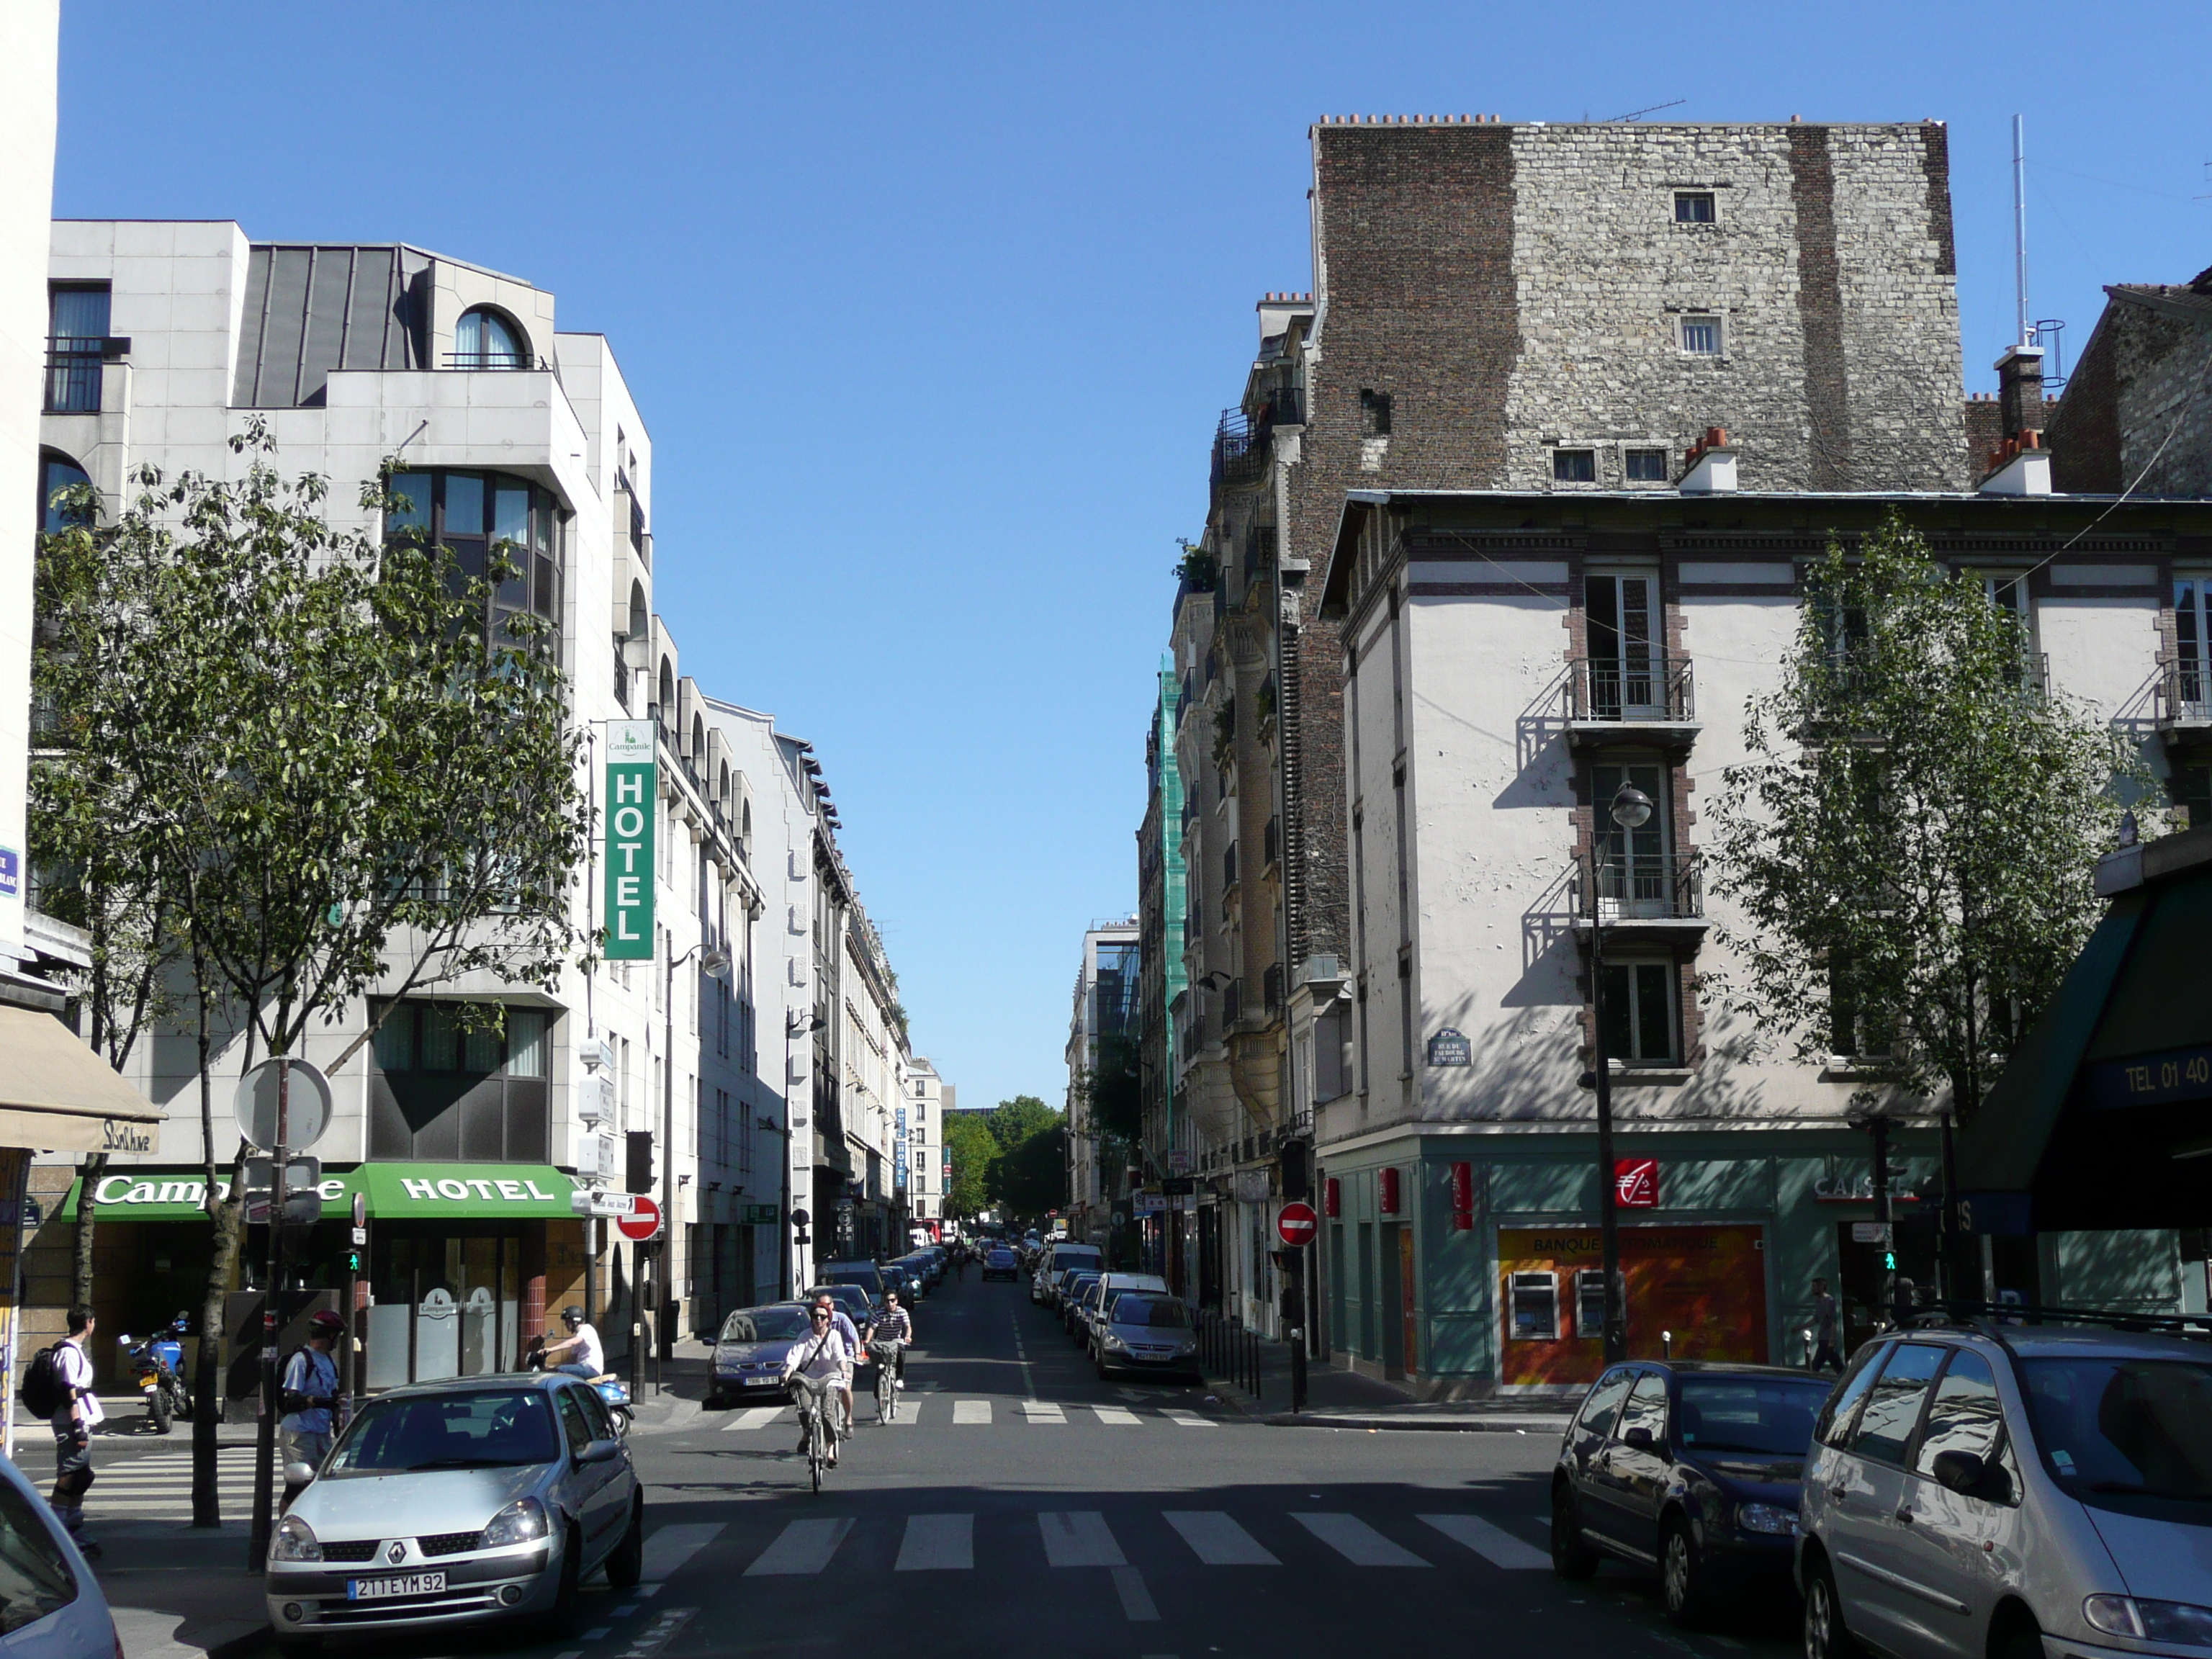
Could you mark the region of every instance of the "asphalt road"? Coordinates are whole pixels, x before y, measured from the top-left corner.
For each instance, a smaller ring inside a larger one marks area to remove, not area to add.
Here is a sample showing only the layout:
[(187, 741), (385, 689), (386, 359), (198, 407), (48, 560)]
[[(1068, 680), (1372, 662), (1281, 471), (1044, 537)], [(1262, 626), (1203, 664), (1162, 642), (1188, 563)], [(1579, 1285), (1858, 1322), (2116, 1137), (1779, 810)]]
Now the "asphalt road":
[(1709, 1632), (1679, 1632), (1663, 1620), (1653, 1584), (1612, 1564), (1579, 1586), (1555, 1578), (1544, 1548), (1552, 1434), (1307, 1430), (1246, 1422), (1189, 1389), (1103, 1382), (1023, 1286), (970, 1279), (923, 1302), (899, 1421), (878, 1426), (864, 1391), (858, 1433), (819, 1495), (810, 1492), (789, 1413), (738, 1408), (631, 1438), (649, 1504), (647, 1585), (628, 1595), (587, 1585), (578, 1635), (554, 1644), (480, 1637), (447, 1647), (417, 1639), (339, 1650), (368, 1656), (498, 1651), (522, 1659), (690, 1659), (860, 1647), (910, 1656), (1129, 1659), (1323, 1653), (1358, 1656), (1379, 1646), (1506, 1656), (1780, 1655), (1796, 1651), (1795, 1609), (1784, 1602), (1745, 1606)]

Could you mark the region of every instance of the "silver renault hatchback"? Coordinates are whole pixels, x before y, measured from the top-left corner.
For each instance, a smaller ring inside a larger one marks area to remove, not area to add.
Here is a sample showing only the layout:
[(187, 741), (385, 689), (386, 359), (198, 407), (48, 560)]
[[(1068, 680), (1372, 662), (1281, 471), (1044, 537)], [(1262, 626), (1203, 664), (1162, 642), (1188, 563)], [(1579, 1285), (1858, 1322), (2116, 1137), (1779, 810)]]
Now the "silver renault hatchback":
[(2212, 1343), (2095, 1323), (2024, 1325), (1974, 1321), (1912, 1327), (1863, 1347), (1817, 1419), (1802, 1492), (1797, 1561), (1807, 1659), (1838, 1659), (1870, 1650), (1904, 1659), (2118, 1659), (2118, 1655), (2202, 1656), (2212, 1651)]
[(276, 1527), (264, 1580), (270, 1623), (286, 1654), (313, 1653), (325, 1636), (348, 1632), (417, 1629), (536, 1613), (560, 1624), (572, 1618), (580, 1580), (602, 1565), (616, 1588), (633, 1587), (642, 1573), (643, 1496), (627, 1449), (594, 1389), (563, 1374), (464, 1378), (396, 1389), (368, 1402)]

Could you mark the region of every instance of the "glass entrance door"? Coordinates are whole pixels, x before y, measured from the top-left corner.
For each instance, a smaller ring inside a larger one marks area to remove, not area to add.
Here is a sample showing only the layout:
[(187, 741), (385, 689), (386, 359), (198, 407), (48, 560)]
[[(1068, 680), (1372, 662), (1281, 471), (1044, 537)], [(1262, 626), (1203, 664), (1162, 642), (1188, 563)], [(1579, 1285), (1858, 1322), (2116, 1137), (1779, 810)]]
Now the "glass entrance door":
[(1660, 611), (1656, 574), (1598, 574), (1587, 577), (1585, 603), (1591, 717), (1601, 720), (1663, 718), (1665, 696), (1664, 662), (1658, 632)]
[[(1596, 897), (1601, 914), (1608, 918), (1662, 917), (1674, 914), (1673, 873), (1668, 854), (1669, 815), (1667, 768), (1655, 762), (1620, 762), (1595, 764), (1592, 769), (1592, 811), (1595, 823)], [(1609, 807), (1624, 785), (1633, 786), (1653, 802), (1650, 817), (1632, 831), (1613, 822)]]
[(2208, 698), (2208, 678), (2212, 678), (2212, 598), (2208, 598), (2208, 590), (2212, 590), (2212, 577), (2201, 573), (2178, 577), (2175, 585), (2176, 665), (2176, 715), (2191, 719), (2203, 719), (2212, 714), (2212, 698)]

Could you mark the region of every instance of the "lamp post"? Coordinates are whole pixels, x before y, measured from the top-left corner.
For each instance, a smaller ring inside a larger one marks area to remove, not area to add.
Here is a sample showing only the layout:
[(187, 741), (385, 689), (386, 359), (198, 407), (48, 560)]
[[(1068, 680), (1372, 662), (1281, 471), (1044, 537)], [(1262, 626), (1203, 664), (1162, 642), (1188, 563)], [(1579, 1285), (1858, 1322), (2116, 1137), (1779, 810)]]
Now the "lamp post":
[[(1606, 1364), (1613, 1364), (1628, 1358), (1621, 1274), (1609, 1066), (1603, 1000), (1604, 902), (1599, 872), (1611, 862), (1609, 854), (1593, 861), (1592, 893), (1591, 996), (1593, 1019), (1594, 1079), (1597, 1119), (1597, 1154), (1601, 1201), (1601, 1271), (1604, 1297), (1603, 1347)], [(1650, 797), (1625, 782), (1610, 802), (1608, 814), (1613, 823), (1625, 832), (1632, 832), (1648, 823), (1654, 809)]]
[(702, 951), (701, 969), (716, 980), (729, 969), (731, 959), (727, 952), (702, 940), (678, 955), (672, 954), (665, 973), (664, 993), (664, 1116), (661, 1164), (661, 1204), (663, 1234), (657, 1254), (659, 1281), (654, 1334), (660, 1364), (672, 1357), (673, 1339), (666, 1311), (673, 1302), (671, 1269), (676, 1225), (673, 1120), (673, 982), (677, 969)]

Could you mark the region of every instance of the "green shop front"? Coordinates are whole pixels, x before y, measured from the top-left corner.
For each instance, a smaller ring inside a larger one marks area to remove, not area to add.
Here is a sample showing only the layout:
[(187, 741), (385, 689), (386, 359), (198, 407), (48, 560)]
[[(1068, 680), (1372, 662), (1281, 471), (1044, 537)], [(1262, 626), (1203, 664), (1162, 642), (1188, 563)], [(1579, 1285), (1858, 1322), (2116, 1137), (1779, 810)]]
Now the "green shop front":
[[(546, 1164), (374, 1162), (321, 1173), (322, 1219), (295, 1237), (284, 1305), (288, 1322), (301, 1316), (294, 1304), (341, 1308), (349, 1282), (356, 1284), (356, 1329), (362, 1341), (362, 1378), (368, 1388), (514, 1369), (550, 1308), (583, 1299), (585, 1224), (572, 1208), (573, 1179)], [(210, 1248), (203, 1172), (185, 1168), (113, 1168), (96, 1183), (95, 1303), (105, 1328), (138, 1332), (199, 1305)], [(267, 1227), (250, 1225), (229, 1315), (234, 1346), (241, 1336), (241, 1315), (257, 1312), (265, 1281)], [(365, 1212), (365, 1240), (356, 1243), (351, 1219), (356, 1194)], [(59, 1218), (75, 1221), (82, 1182), (72, 1188)]]
[[(1499, 1125), (1423, 1124), (1338, 1143), (1321, 1151), (1322, 1310), (1335, 1363), (1435, 1398), (1576, 1392), (1601, 1370), (1602, 1284), (1595, 1136), (1588, 1130)], [(1818, 1127), (1661, 1129), (1628, 1124), (1616, 1135), (1615, 1162), (1631, 1353), (1802, 1365), (1808, 1360), (1814, 1279), (1825, 1277), (1841, 1301), (1847, 1343), (1871, 1334), (1880, 1313), (1884, 1247), (1877, 1230), (1870, 1135), (1838, 1122)], [(1900, 1273), (1932, 1279), (1933, 1233), (1916, 1224), (1935, 1191), (1941, 1151), (1934, 1126), (1894, 1127), (1887, 1154)]]

